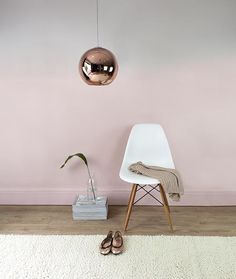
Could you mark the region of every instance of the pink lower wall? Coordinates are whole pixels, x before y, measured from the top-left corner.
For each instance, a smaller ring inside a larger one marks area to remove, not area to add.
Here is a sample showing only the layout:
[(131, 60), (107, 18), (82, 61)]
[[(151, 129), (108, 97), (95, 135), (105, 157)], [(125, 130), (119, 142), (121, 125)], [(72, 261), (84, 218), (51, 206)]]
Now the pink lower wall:
[[(176, 166), (182, 175), (185, 189), (185, 195), (179, 205), (236, 205), (236, 156), (235, 103), (236, 41), (233, 28), (235, 19), (232, 12), (232, 2), (218, 3), (211, 10), (211, 1), (195, 3), (195, 7), (186, 5), (185, 0), (177, 4), (181, 6), (173, 10), (169, 2), (151, 1), (149, 6), (138, 0), (139, 9), (134, 13), (131, 1), (123, 1), (121, 6), (111, 1), (101, 1), (113, 14), (114, 18), (104, 12), (101, 22), (101, 41), (116, 54), (119, 64), (119, 73), (113, 84), (105, 87), (90, 87), (83, 83), (77, 73), (77, 63), (85, 50), (94, 46), (94, 20), (85, 16), (83, 10), (93, 10), (93, 1), (64, 3), (52, 1), (48, 4), (37, 1), (5, 2), (1, 10), (2, 20), (0, 42), (0, 128), (0, 204), (71, 204), (79, 192), (83, 192), (86, 186), (86, 168), (76, 159), (63, 170), (58, 169), (67, 155), (77, 152), (84, 152), (88, 158), (100, 193), (108, 196), (111, 204), (126, 204), (131, 186), (120, 180), (118, 174), (130, 128), (136, 123), (147, 122), (160, 123), (165, 130), (170, 144)], [(144, 204), (150, 204), (151, 200), (146, 200)]]

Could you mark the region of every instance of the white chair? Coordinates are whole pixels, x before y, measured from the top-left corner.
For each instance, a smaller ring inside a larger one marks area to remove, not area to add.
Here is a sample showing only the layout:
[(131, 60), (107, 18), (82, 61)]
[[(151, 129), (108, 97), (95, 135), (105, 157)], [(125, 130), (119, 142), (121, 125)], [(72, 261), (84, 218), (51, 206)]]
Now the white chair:
[[(171, 231), (173, 231), (172, 223), (168, 201), (164, 190), (160, 182), (156, 179), (141, 175), (136, 174), (130, 171), (128, 168), (130, 165), (139, 161), (143, 162), (144, 164), (169, 168), (175, 168), (169, 146), (166, 136), (162, 128), (159, 124), (136, 124), (132, 128), (127, 144), (123, 160), (120, 171), (120, 178), (125, 181), (132, 184), (132, 188), (128, 204), (128, 208), (125, 222), (124, 229), (126, 232), (128, 224), (133, 205), (147, 195), (151, 196), (159, 202), (164, 208), (168, 222), (170, 226)], [(145, 193), (142, 197), (135, 201), (136, 192), (142, 189)], [(151, 192), (157, 190), (161, 194), (162, 202), (154, 196)], [(144, 186), (149, 186), (150, 190), (146, 190)]]

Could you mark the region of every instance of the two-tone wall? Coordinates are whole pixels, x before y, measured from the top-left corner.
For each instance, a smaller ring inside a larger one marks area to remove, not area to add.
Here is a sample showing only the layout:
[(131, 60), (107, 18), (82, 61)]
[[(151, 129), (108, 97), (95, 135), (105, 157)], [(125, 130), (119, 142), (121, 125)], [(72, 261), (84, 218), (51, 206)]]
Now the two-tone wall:
[(101, 45), (110, 49), (116, 54), (119, 64), (119, 72), (116, 80), (110, 86), (98, 87), (87, 86), (79, 77), (77, 65), (81, 55), (88, 49), (96, 46), (96, 0), (80, 1), (0, 0), (0, 204), (71, 204), (75, 198), (77, 193), (86, 187), (86, 168), (76, 159), (63, 170), (58, 169), (67, 155), (77, 152), (83, 152), (88, 156), (100, 193), (108, 195), (111, 203), (122, 204), (127, 203), (130, 187), (119, 179), (119, 170), (130, 129), (134, 123), (151, 122), (160, 123), (166, 131), (176, 166), (182, 175), (185, 188), (185, 195), (180, 204), (199, 205), (227, 205), (236, 204), (236, 34), (236, 1), (190, 0), (111, 1), (100, 0), (99, 25)]

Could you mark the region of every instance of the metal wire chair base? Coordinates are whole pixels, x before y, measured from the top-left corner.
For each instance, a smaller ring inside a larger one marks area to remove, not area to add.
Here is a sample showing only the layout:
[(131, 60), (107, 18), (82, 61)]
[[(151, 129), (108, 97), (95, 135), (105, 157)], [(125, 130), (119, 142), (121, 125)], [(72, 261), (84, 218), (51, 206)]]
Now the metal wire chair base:
[[(160, 193), (160, 190), (157, 188), (161, 185), (160, 184), (154, 185), (147, 184), (145, 185), (141, 185), (137, 184), (137, 188), (136, 192), (140, 191), (138, 190), (144, 190), (142, 191), (146, 192), (143, 196), (137, 199), (133, 204), (134, 205), (146, 196), (149, 195), (153, 197), (151, 198), (154, 198), (157, 202), (163, 206), (164, 206), (163, 202), (162, 202), (152, 194), (150, 193), (155, 190), (156, 191)], [(151, 189), (149, 191), (144, 188), (147, 186), (151, 187)]]

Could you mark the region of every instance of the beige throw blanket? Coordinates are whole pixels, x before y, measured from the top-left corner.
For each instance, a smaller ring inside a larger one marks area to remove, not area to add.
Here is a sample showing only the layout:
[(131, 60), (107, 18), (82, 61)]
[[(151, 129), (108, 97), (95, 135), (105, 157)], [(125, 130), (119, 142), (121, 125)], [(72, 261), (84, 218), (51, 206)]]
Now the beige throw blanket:
[(165, 168), (157, 166), (150, 166), (146, 165), (141, 162), (137, 162), (137, 163), (132, 164), (129, 166), (129, 170), (135, 173), (143, 175), (154, 178), (159, 180), (164, 189), (168, 194), (171, 199), (175, 201), (179, 201), (180, 199), (180, 195), (183, 195), (184, 191), (178, 172), (175, 169)]

